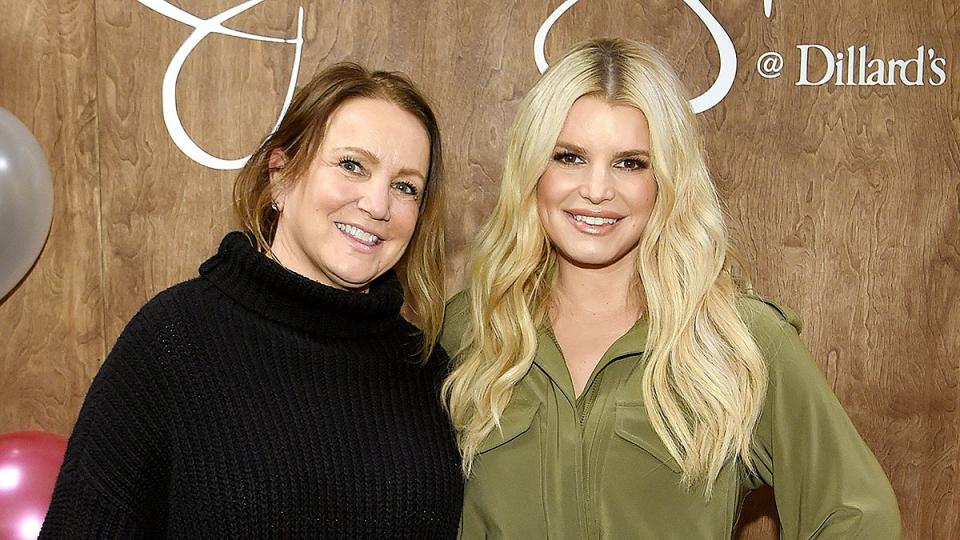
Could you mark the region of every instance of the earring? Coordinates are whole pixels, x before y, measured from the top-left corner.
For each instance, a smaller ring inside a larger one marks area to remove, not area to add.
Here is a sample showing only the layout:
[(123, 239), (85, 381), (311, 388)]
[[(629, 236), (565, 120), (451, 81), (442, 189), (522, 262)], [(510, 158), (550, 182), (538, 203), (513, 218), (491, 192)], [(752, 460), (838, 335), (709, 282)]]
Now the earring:
[(279, 204), (276, 200), (272, 200), (274, 201), (271, 201), (270, 206), (271, 210), (277, 213), (280, 213), (281, 209)]

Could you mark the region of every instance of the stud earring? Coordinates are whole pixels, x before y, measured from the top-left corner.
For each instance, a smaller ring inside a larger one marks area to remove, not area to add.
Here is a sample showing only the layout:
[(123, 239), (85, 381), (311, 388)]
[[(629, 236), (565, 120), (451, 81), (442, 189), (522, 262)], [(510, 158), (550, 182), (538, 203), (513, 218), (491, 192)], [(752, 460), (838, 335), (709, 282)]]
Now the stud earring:
[(270, 204), (270, 206), (271, 210), (277, 213), (280, 213), (281, 209), (279, 203), (275, 200), (273, 200)]

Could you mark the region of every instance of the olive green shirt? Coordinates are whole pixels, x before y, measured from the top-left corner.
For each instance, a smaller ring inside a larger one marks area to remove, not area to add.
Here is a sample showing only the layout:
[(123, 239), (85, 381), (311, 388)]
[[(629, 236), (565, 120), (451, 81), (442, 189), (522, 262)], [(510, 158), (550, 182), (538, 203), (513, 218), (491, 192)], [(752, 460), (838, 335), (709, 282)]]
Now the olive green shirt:
[[(855, 429), (798, 335), (801, 324), (794, 313), (762, 298), (743, 297), (738, 305), (768, 364), (769, 386), (752, 447), (757, 473), (750, 474), (740, 460), (731, 460), (721, 471), (709, 501), (700, 490), (681, 487), (679, 467), (649, 423), (640, 387), (648, 319), (642, 318), (606, 351), (591, 375), (580, 397), (576, 397), (564, 360), (549, 327), (541, 330), (534, 364), (515, 389), (501, 420), (501, 430), (495, 430), (481, 446), (465, 490), (460, 538), (514, 539), (732, 539), (745, 495), (762, 484), (773, 486), (783, 538), (856, 539), (900, 539), (900, 519), (896, 499), (884, 472)], [(452, 354), (458, 349), (466, 317), (467, 303), (462, 292), (449, 302), (441, 343)]]

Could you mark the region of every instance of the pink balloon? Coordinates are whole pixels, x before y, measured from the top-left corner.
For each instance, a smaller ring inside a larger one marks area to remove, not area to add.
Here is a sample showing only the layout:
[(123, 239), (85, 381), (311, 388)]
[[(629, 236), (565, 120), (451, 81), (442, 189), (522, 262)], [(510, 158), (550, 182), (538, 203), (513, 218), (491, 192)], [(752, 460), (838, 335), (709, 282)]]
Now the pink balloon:
[(55, 482), (64, 457), (67, 441), (59, 435), (35, 431), (23, 431), (0, 435), (0, 540), (13, 540), (36, 539), (50, 504)]

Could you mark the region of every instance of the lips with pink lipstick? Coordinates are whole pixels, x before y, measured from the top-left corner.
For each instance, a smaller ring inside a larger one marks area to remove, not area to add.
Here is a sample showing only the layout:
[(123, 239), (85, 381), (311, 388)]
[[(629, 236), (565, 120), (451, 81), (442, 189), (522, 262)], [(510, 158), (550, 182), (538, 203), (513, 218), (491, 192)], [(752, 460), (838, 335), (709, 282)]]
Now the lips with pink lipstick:
[(363, 251), (371, 251), (380, 245), (383, 241), (381, 237), (374, 233), (352, 224), (339, 222), (334, 222), (336, 227), (351, 243)]
[(616, 226), (625, 216), (607, 211), (595, 211), (580, 209), (564, 210), (568, 220), (578, 230), (587, 234), (596, 235), (601, 235), (606, 234), (613, 230)]

